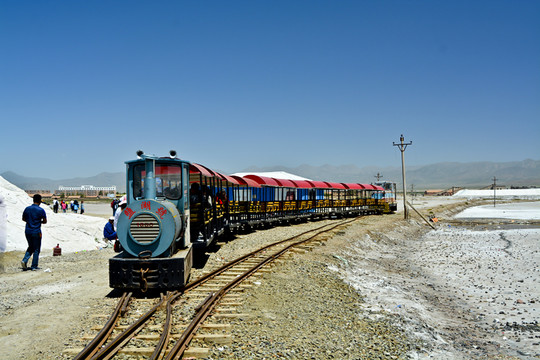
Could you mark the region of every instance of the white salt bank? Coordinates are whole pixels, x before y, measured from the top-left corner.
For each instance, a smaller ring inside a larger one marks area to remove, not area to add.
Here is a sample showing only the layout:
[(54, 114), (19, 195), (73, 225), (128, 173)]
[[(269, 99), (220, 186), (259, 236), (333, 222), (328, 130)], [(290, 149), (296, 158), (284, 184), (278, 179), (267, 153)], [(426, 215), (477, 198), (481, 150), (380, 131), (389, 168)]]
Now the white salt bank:
[[(50, 207), (42, 202), (41, 207), (46, 211), (47, 223), (41, 226), (43, 236), (40, 256), (52, 255), (52, 250), (58, 243), (65, 253), (99, 249), (103, 247), (103, 230), (106, 220), (102, 218), (72, 213), (54, 213)], [(32, 198), (23, 190), (0, 177), (0, 198), (2, 198), (2, 208), (0, 219), (1, 251), (25, 251), (28, 246), (25, 235), (25, 222), (21, 220), (24, 209), (32, 204)]]

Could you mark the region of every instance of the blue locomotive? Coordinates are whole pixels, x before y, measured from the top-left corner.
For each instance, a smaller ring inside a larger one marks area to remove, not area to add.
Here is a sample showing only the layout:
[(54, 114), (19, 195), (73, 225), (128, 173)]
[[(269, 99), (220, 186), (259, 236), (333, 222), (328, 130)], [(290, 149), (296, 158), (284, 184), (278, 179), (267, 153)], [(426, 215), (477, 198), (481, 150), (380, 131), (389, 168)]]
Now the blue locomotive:
[[(201, 165), (177, 158), (175, 150), (167, 157), (149, 156), (138, 150), (138, 159), (126, 162), (127, 206), (120, 215), (117, 226), (117, 232), (122, 251), (109, 260), (109, 282), (111, 287), (123, 290), (176, 289), (183, 287), (188, 281), (194, 257), (202, 253), (212, 245), (217, 237), (224, 233), (242, 229), (326, 218), (388, 213), (394, 210), (395, 198), (391, 186), (386, 189), (377, 185), (353, 183), (335, 183), (322, 181), (281, 179), (257, 175), (235, 176), (225, 175)], [(386, 197), (385, 190), (393, 195)]]
[(137, 160), (127, 161), (127, 191), (126, 196), (128, 205), (123, 211), (118, 220), (117, 229), (118, 238), (123, 252), (109, 260), (109, 278), (111, 287), (124, 289), (179, 288), (187, 282), (192, 264), (192, 252), (189, 235), (190, 218), (189, 187), (189, 162), (178, 159), (175, 152), (171, 150), (171, 156), (161, 158), (146, 155), (139, 151)]

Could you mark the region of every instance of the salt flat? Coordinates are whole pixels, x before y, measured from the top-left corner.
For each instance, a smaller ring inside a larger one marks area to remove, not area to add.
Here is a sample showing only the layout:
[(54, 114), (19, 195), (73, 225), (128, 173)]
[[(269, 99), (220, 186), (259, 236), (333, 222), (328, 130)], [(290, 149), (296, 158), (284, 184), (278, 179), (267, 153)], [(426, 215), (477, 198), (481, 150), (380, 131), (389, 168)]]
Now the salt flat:
[[(528, 203), (521, 202), (496, 206), (495, 212), (489, 205), (470, 208), (456, 215), (455, 219), (443, 217), (436, 229), (415, 238), (406, 229), (370, 234), (354, 241), (352, 246), (344, 251), (343, 257), (348, 264), (339, 269), (344, 279), (365, 296), (365, 308), (376, 316), (381, 311), (394, 314), (404, 320), (406, 330), (424, 341), (427, 353), (420, 352), (410, 355), (419, 359), (429, 358), (456, 359), (482, 358), (487, 355), (502, 354), (514, 356), (519, 359), (527, 359), (540, 355), (540, 286), (538, 280), (540, 269), (540, 229), (530, 227), (527, 223), (538, 217), (538, 202)], [(489, 218), (502, 218), (507, 222), (514, 217), (514, 230), (498, 228), (497, 221)], [(477, 219), (486, 218), (486, 226), (480, 226), (478, 230), (470, 230), (468, 220), (472, 217)], [(425, 211), (437, 208), (436, 199), (426, 199), (424, 206), (417, 206)]]
[(540, 220), (540, 201), (536, 201), (534, 202), (504, 203), (505, 204), (486, 205), (468, 208), (454, 217), (460, 219), (468, 218), (499, 219), (531, 220)]

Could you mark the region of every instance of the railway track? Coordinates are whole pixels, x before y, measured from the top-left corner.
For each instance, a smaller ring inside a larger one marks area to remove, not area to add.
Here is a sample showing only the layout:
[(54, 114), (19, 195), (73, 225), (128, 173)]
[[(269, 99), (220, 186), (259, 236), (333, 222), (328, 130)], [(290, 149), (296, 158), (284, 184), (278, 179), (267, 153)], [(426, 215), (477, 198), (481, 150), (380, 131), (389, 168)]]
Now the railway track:
[[(220, 317), (237, 316), (233, 308), (239, 304), (236, 292), (240, 291), (278, 259), (294, 251), (302, 251), (324, 240), (322, 236), (355, 220), (356, 218), (332, 224), (327, 224), (266, 246), (242, 256), (222, 266), (191, 282), (182, 290), (160, 294), (160, 298), (150, 299), (137, 299), (130, 293), (124, 293), (106, 323), (86, 346), (74, 356), (76, 360), (89, 359), (110, 359), (119, 354), (148, 359), (178, 359), (187, 355), (196, 357), (204, 356), (204, 349), (198, 349), (190, 345), (194, 339), (204, 339), (212, 341), (231, 342), (230, 338), (225, 334), (227, 325), (215, 320)], [(213, 330), (218, 332), (211, 334), (198, 334), (203, 327), (205, 332)]]

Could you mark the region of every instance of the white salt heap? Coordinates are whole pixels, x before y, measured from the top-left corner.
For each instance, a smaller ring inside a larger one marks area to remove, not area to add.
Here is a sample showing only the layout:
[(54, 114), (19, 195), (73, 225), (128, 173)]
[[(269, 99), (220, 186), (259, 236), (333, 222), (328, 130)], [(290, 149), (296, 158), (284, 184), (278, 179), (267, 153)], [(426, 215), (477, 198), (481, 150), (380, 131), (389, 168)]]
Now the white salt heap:
[(530, 200), (540, 199), (540, 189), (511, 189), (489, 190), (476, 190), (464, 189), (457, 192), (453, 197), (464, 198), (491, 198), (495, 195), (496, 198), (503, 198), (507, 199), (511, 198), (520, 199), (532, 199)]
[[(64, 253), (98, 249), (103, 247), (103, 230), (106, 220), (96, 217), (72, 213), (54, 213), (50, 207), (42, 202), (41, 207), (45, 210), (47, 217), (47, 224), (42, 225), (42, 237), (41, 256), (52, 255), (52, 250), (58, 243)], [(24, 233), (26, 224), (22, 219), (22, 214), (25, 208), (33, 203), (32, 198), (23, 190), (10, 183), (0, 176), (0, 199), (3, 198), (0, 208), (0, 251), (25, 251), (28, 245)]]

